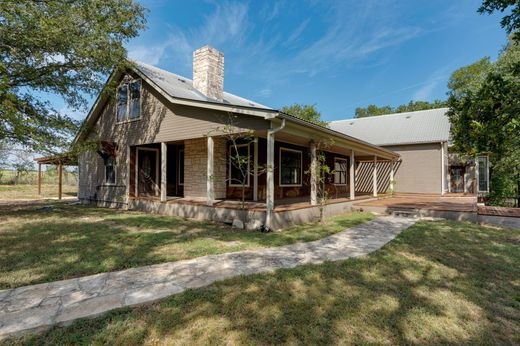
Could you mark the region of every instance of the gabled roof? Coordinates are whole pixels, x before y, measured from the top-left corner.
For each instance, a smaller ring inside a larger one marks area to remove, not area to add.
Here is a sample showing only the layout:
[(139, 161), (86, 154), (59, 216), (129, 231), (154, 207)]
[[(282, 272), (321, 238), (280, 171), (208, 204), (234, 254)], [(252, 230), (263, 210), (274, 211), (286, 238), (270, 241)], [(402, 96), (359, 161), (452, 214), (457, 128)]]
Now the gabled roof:
[(177, 98), (197, 101), (217, 103), (221, 103), (225, 105), (229, 105), (267, 109), (272, 109), (259, 103), (235, 95), (224, 91), (223, 100), (221, 101), (209, 98), (194, 88), (192, 80), (139, 61), (132, 61), (136, 68), (147, 77), (154, 82), (164, 91), (172, 97)]
[(380, 146), (385, 145), (393, 145), (423, 143), (445, 142), (449, 140), (450, 134), (450, 123), (446, 114), (448, 108), (433, 109), (420, 111), (384, 115), (355, 119), (349, 119), (333, 121), (329, 124), (331, 129), (360, 139)]

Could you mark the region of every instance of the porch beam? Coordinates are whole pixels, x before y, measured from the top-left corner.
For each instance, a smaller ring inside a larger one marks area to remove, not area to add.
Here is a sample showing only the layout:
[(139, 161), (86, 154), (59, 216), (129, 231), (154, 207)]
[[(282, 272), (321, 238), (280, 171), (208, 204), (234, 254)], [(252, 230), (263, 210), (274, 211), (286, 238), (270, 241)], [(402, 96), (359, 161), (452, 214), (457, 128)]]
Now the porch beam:
[(214, 170), (214, 141), (213, 137), (208, 136), (207, 139), (207, 205), (212, 206), (214, 202), (214, 184), (213, 180)]
[(378, 193), (378, 189), (377, 174), (377, 156), (374, 156), (373, 167), (373, 197), (377, 197)]
[(317, 159), (316, 144), (315, 142), (311, 140), (310, 145), (310, 154), (311, 158), (310, 169), (310, 204), (313, 205), (317, 205), (317, 167)]
[(42, 187), (42, 168), (41, 163), (38, 163), (38, 195), (41, 196), (42, 192), (41, 193)]
[(160, 198), (161, 202), (166, 202), (167, 198), (167, 145), (164, 141), (161, 144), (161, 185)]
[(252, 154), (254, 155), (253, 162), (254, 167), (253, 168), (253, 199), (255, 202), (258, 201), (258, 136), (255, 136), (253, 145), (254, 149), (254, 153)]
[(353, 200), (355, 199), (355, 157), (354, 150), (351, 150), (350, 161), (350, 170), (349, 174), (350, 182), (349, 181), (350, 186), (349, 191), (350, 189), (350, 199)]
[(62, 179), (63, 167), (61, 163), (61, 161), (58, 165), (58, 197), (60, 201), (62, 198)]

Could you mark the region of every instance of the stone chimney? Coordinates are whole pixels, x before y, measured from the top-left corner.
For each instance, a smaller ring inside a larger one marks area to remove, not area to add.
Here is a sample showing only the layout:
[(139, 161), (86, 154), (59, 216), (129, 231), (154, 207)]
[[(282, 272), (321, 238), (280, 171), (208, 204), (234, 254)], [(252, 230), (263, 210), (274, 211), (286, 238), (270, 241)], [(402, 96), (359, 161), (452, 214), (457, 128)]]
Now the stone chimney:
[(207, 45), (198, 49), (193, 52), (193, 87), (209, 98), (221, 101), (223, 100), (224, 68), (224, 54), (212, 47)]

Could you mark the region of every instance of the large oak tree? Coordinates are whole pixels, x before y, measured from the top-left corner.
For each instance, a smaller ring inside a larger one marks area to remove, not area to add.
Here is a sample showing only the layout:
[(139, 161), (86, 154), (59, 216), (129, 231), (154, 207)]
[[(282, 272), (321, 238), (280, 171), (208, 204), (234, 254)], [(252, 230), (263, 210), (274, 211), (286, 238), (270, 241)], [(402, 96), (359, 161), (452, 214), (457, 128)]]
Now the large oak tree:
[(38, 151), (54, 151), (64, 147), (77, 129), (77, 123), (69, 116), (61, 114), (52, 108), (50, 103), (45, 101), (50, 94), (62, 97), (70, 109), (80, 109), (86, 107), (86, 96), (99, 93), (108, 74), (113, 68), (123, 61), (126, 56), (125, 42), (136, 36), (145, 25), (145, 8), (131, 0), (44, 0), (38, 1), (19, 0), (0, 2), (0, 139)]

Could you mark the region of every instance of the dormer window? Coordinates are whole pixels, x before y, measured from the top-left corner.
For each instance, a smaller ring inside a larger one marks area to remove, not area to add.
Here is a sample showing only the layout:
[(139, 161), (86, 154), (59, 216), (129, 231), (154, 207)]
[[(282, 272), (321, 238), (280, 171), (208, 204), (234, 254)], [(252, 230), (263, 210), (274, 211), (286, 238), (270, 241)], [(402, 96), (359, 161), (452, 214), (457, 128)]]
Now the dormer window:
[(119, 87), (117, 91), (117, 106), (116, 113), (118, 122), (131, 121), (135, 120), (140, 119), (141, 115), (141, 79), (133, 80), (127, 76)]

